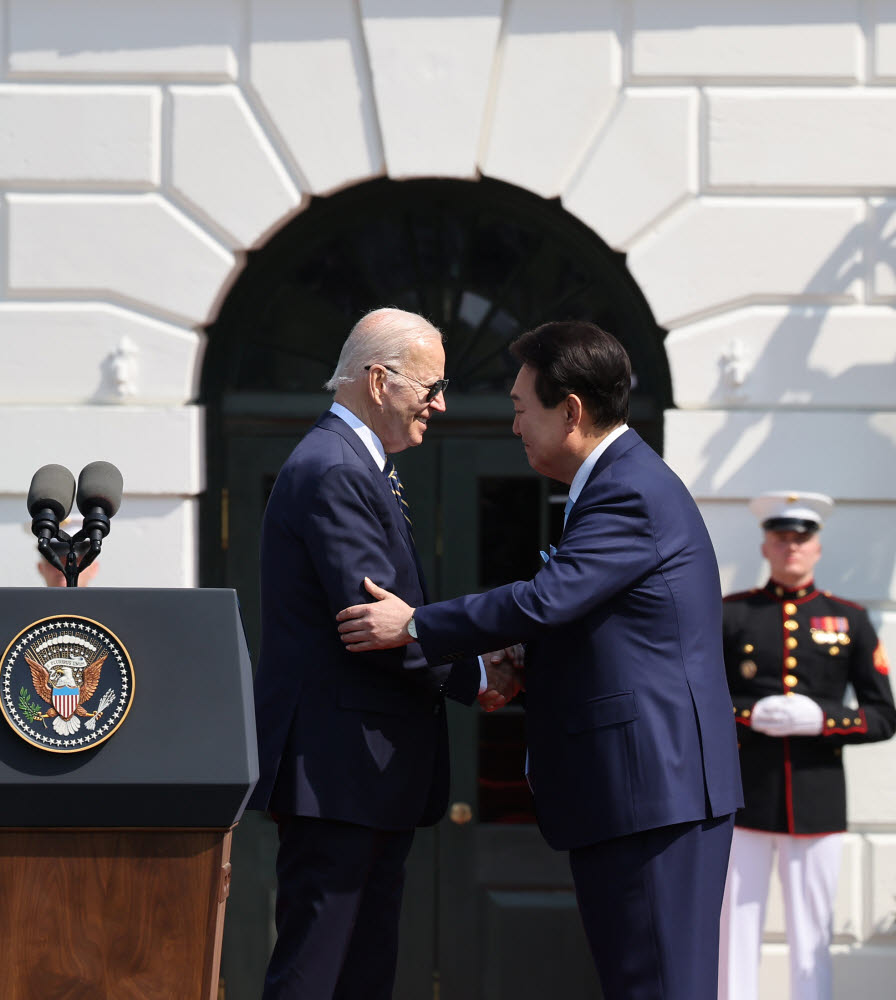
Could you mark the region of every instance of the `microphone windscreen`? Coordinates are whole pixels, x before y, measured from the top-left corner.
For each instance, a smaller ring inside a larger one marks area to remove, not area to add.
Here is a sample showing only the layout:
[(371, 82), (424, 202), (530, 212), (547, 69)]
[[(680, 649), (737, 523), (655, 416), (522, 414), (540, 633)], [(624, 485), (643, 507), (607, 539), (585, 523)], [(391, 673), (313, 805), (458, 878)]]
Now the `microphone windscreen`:
[(77, 505), (82, 514), (86, 515), (91, 508), (101, 507), (108, 517), (112, 517), (119, 509), (122, 497), (123, 481), (120, 471), (109, 462), (98, 461), (89, 464), (83, 468), (79, 476), (77, 491)]
[(66, 468), (57, 464), (48, 464), (37, 470), (32, 479), (27, 498), (27, 508), (33, 518), (40, 510), (50, 508), (61, 522), (70, 513), (75, 491), (75, 482), (72, 473)]

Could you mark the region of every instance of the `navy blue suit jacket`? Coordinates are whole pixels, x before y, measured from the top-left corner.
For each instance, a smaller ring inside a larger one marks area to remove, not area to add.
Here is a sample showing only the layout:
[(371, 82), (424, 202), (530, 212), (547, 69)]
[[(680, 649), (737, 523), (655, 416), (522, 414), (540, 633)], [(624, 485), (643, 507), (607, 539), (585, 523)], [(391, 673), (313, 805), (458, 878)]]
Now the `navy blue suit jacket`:
[(361, 580), (366, 575), (416, 607), (425, 602), (424, 584), (410, 531), (387, 481), (356, 433), (338, 416), (326, 412), (299, 443), (279, 473), (264, 515), (261, 546), (262, 636), (255, 691), (261, 777), (248, 806), (282, 813), (344, 821), (382, 829), (405, 829), (439, 820), (448, 797), (448, 750), (443, 694), (472, 704), (479, 687), (479, 668), (475, 660), (430, 667), (416, 644), (390, 651), (351, 654), (340, 641), (335, 616), (344, 607), (370, 600)]
[(636, 433), (628, 429), (601, 455), (570, 514), (555, 556), (530, 580), (422, 608), (415, 615), (420, 644), (433, 662), (516, 641), (526, 641), (526, 707), (529, 762), (539, 824), (549, 845), (566, 850), (648, 829), (733, 813), (742, 803), (735, 730), (723, 661), (720, 582), (714, 551), (697, 506), (679, 479)]

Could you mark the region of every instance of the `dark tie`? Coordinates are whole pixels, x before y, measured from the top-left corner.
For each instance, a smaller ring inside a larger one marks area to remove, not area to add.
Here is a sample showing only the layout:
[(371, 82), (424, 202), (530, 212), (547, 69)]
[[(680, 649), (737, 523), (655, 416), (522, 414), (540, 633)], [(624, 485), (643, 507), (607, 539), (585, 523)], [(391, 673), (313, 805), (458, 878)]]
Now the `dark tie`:
[(410, 517), (409, 506), (404, 497), (403, 485), (401, 481), (396, 468), (391, 460), (387, 459), (383, 471), (388, 481), (394, 495), (399, 504), (399, 508), (410, 528), (412, 528), (412, 521)]

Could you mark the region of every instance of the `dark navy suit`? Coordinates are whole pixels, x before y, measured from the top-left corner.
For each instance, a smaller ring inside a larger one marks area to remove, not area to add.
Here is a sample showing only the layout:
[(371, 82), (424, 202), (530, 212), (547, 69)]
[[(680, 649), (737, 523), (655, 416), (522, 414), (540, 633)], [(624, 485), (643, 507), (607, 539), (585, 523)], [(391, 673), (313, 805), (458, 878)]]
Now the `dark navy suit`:
[(444, 694), (472, 704), (480, 683), (476, 660), (463, 660), (451, 666), (429, 666), (416, 644), (396, 650), (356, 654), (345, 651), (334, 618), (341, 608), (369, 599), (361, 581), (367, 575), (414, 606), (425, 603), (425, 591), (411, 532), (386, 479), (360, 438), (339, 416), (327, 412), (297, 446), (279, 473), (265, 513), (261, 547), (262, 638), (255, 690), (261, 776), (249, 807), (273, 811), (280, 819), (281, 848), (278, 857), (278, 939), (266, 981), (265, 998), (388, 998), (391, 994), (404, 863), (415, 826), (435, 823), (445, 811), (448, 792), (448, 752)]
[(719, 919), (731, 833), (731, 815), (742, 803), (735, 732), (723, 663), (719, 574), (712, 546), (696, 505), (680, 481), (634, 431), (628, 429), (601, 454), (570, 514), (556, 553), (532, 580), (418, 609), (414, 617), (423, 651), (434, 662), (517, 641), (526, 641), (526, 710), (530, 773), (540, 828), (551, 847), (570, 850), (578, 900), (607, 998), (699, 1000), (715, 996)]

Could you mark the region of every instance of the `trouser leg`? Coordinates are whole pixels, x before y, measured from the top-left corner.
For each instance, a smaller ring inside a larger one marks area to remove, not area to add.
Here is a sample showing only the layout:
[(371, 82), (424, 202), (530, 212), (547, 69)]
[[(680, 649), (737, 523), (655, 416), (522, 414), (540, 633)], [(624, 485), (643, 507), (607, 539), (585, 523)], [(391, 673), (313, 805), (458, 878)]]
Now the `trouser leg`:
[(759, 963), (769, 884), (774, 854), (775, 834), (753, 831), (735, 827), (732, 842), (720, 926), (719, 1000), (759, 1000)]
[(792, 1000), (831, 1000), (833, 993), (833, 979), (830, 949), (833, 926), (833, 913), (842, 853), (843, 834), (831, 834), (818, 837), (780, 837), (779, 870), (784, 896), (790, 959)]
[(733, 820), (731, 816), (650, 830), (570, 851), (570, 861), (580, 910), (606, 1000), (711, 1000), (716, 996), (718, 971), (718, 927)]
[[(393, 897), (384, 912), (378, 914), (385, 954), (371, 956), (365, 997), (378, 999), (391, 996), (397, 945), (387, 943), (390, 936), (396, 939), (404, 862), (414, 831), (393, 833), (350, 824), (305, 817), (284, 817), (279, 824), (280, 844), (277, 860), (278, 890), (276, 908), (277, 938), (265, 979), (263, 1000), (329, 1000), (333, 997), (350, 952), (361, 962), (368, 958), (352, 945), (356, 928), (360, 922), (362, 942), (367, 936), (366, 926), (376, 906), (364, 900), (368, 883), (375, 885), (374, 896), (383, 899), (382, 885), (391, 880)], [(400, 874), (388, 876), (383, 869), (397, 866)], [(346, 999), (357, 994), (344, 993)]]
[(335, 1000), (388, 1000), (392, 996), (398, 956), (398, 931), (405, 875), (405, 861), (412, 845), (413, 831), (401, 832), (380, 832), (375, 842), (376, 856), (366, 882), (339, 981), (333, 995)]

